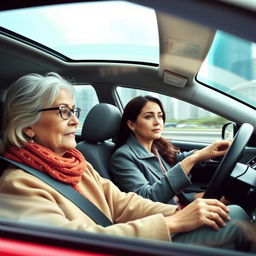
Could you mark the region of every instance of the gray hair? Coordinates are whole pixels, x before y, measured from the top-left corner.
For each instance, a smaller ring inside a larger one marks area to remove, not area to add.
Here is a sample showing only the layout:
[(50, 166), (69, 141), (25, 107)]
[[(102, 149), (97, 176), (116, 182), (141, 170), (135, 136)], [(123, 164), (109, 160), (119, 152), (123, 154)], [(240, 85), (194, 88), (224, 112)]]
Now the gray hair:
[(70, 93), (73, 99), (75, 99), (75, 92), (72, 84), (56, 73), (50, 72), (44, 76), (33, 73), (23, 76), (10, 86), (6, 93), (4, 104), (4, 116), (3, 129), (4, 133), (3, 138), (3, 144), (1, 150), (5, 150), (10, 145), (21, 147), (30, 139), (23, 132), (24, 129), (33, 125), (38, 121), (42, 113), (37, 111), (40, 109), (50, 107), (54, 102), (61, 88), (67, 89)]

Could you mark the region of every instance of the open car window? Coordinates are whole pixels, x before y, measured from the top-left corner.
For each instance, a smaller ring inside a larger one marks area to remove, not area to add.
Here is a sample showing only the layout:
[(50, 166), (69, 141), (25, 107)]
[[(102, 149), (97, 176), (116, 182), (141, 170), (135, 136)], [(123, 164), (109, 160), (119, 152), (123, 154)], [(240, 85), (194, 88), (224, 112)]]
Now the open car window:
[(79, 118), (79, 122), (76, 133), (80, 134), (82, 130), (83, 123), (88, 113), (93, 106), (99, 103), (99, 101), (94, 88), (90, 85), (76, 85), (74, 87), (76, 94), (76, 104), (81, 110), (81, 112)]
[(122, 108), (124, 108), (128, 101), (137, 96), (142, 95), (142, 96), (149, 95), (159, 98), (163, 104), (166, 114), (166, 120), (163, 133), (164, 136), (169, 139), (182, 141), (201, 142), (210, 142), (221, 139), (221, 135), (222, 127), (224, 123), (229, 121), (213, 113), (191, 104), (178, 99), (161, 94), (156, 93), (148, 91), (129, 88), (119, 86), (116, 90), (117, 97), (120, 101)]

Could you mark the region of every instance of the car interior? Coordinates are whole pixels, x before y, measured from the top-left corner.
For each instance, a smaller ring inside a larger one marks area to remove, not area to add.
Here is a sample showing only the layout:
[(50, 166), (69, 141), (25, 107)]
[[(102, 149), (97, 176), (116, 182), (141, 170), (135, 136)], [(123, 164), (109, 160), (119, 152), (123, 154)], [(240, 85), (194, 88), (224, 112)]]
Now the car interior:
[[(192, 171), (192, 190), (206, 190), (206, 197), (220, 198), (223, 194), (229, 200), (242, 206), (250, 216), (252, 225), (256, 223), (256, 106), (254, 98), (256, 94), (256, 62), (253, 62), (253, 78), (246, 80), (240, 78), (238, 73), (234, 72), (224, 79), (227, 89), (223, 86), (221, 79), (228, 72), (216, 66), (214, 72), (202, 71), (219, 30), (254, 44), (256, 40), (255, 24), (256, 20), (256, 3), (233, 1), (189, 0), (168, 1), (162, 0), (155, 1), (147, 0), (141, 1), (131, 0), (126, 2), (151, 8), (154, 12), (158, 28), (159, 51), (157, 64), (153, 61), (112, 59), (72, 58), (53, 48), (19, 33), (10, 27), (5, 27), (8, 18), (1, 18), (2, 13), (14, 11), (27, 7), (42, 7), (52, 5), (51, 1), (37, 1), (33, 4), (28, 1), (10, 2), (0, 8), (0, 79), (0, 139), (4, 131), (2, 126), (5, 90), (23, 74), (34, 73), (45, 74), (53, 70), (72, 82), (79, 95), (78, 101), (81, 105), (83, 113), (76, 136), (77, 148), (99, 173), (103, 177), (110, 179), (110, 158), (114, 151), (115, 139), (119, 130), (122, 112), (129, 99), (142, 93), (167, 96), (169, 102), (180, 101), (174, 106), (177, 114), (182, 107), (185, 114), (195, 113), (194, 107), (201, 109), (196, 114), (207, 111), (223, 120), (216, 131), (211, 126), (206, 132), (203, 127), (200, 132), (205, 135), (203, 139), (185, 138), (190, 130), (189, 136), (197, 136), (194, 132), (198, 125), (190, 122), (184, 129), (184, 119), (179, 123), (175, 120), (170, 120), (169, 124), (179, 129), (166, 128), (166, 135), (182, 152), (205, 147), (213, 140), (216, 132), (219, 139), (230, 138), (227, 134), (231, 134), (233, 141), (231, 149), (223, 158), (210, 160), (196, 165)], [(34, 225), (0, 218), (0, 230), (2, 239), (19, 240), (26, 242), (33, 242), (40, 245), (48, 245), (83, 252), (98, 253), (97, 255), (161, 255), (249, 255), (249, 253), (233, 252), (192, 246), (168, 245), (164, 243), (67, 230), (41, 225)], [(93, 97), (79, 91), (82, 87), (90, 87), (95, 92)], [(245, 88), (248, 81), (251, 91), (245, 93), (247, 98), (242, 98), (239, 88)], [(56, 1), (56, 3), (65, 5), (71, 2), (84, 2), (82, 1)], [(212, 73), (217, 80), (213, 87), (210, 82)], [(123, 37), (133, 37), (133, 33), (127, 36), (123, 29)], [(187, 109), (184, 104), (190, 104), (194, 108)], [(91, 103), (87, 98), (97, 98)], [(247, 62), (241, 57), (241, 65)], [(245, 70), (245, 66), (239, 66), (239, 70)], [(103, 26), (104, 21), (102, 19), (99, 25)], [(100, 1), (83, 1), (87, 2), (102, 2)], [(239, 84), (235, 83), (239, 76)], [(228, 45), (231, 51), (233, 45)], [(209, 75), (208, 80), (203, 76)], [(238, 52), (242, 55), (243, 49)]]

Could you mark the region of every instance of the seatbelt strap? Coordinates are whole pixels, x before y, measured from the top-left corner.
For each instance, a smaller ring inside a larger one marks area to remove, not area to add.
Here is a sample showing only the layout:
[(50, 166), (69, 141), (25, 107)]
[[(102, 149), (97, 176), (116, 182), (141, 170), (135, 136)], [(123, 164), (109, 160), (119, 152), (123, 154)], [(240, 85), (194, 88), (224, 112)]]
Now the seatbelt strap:
[(35, 176), (43, 181), (52, 187), (75, 204), (76, 205), (98, 224), (105, 227), (109, 226), (113, 224), (95, 205), (77, 191), (70, 186), (66, 184), (56, 180), (47, 174), (37, 170), (33, 168), (15, 161), (9, 159), (4, 157), (0, 156), (0, 160), (1, 159), (14, 165)]

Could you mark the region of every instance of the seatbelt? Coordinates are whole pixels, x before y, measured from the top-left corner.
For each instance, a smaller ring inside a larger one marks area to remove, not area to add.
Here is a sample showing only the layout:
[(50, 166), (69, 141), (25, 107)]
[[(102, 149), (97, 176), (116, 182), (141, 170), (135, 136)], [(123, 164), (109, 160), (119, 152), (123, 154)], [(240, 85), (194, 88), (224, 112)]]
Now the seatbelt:
[(76, 205), (98, 224), (105, 227), (109, 226), (113, 224), (95, 205), (77, 191), (70, 186), (66, 184), (56, 180), (47, 174), (28, 166), (9, 159), (4, 157), (0, 156), (0, 160), (1, 159), (14, 165), (35, 176), (43, 181), (52, 187), (75, 204)]

